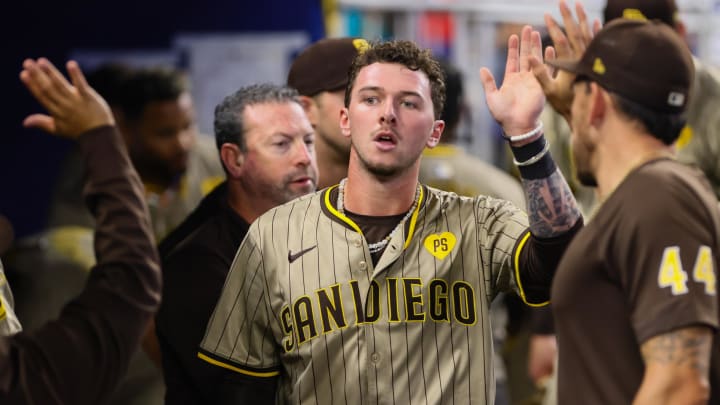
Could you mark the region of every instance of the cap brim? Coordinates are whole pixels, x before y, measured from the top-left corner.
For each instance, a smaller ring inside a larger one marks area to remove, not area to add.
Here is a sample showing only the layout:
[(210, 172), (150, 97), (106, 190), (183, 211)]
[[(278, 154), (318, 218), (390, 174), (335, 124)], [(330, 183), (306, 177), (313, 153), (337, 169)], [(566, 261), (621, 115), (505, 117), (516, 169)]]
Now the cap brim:
[(547, 64), (558, 69), (564, 70), (575, 74), (579, 73), (580, 69), (580, 60), (560, 59), (553, 60), (546, 60)]

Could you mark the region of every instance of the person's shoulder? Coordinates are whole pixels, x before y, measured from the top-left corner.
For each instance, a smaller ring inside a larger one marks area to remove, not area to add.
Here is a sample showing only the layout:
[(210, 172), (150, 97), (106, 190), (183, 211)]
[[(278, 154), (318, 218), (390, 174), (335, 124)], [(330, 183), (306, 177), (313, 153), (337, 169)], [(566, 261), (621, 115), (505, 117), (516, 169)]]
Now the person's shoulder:
[(227, 226), (231, 224), (219, 215), (213, 215), (206, 218), (193, 229), (187, 236), (177, 243), (173, 249), (167, 254), (166, 263), (181, 263), (188, 259), (200, 258), (218, 254), (222, 252), (224, 246), (228, 244), (225, 240), (229, 238)]
[(716, 67), (704, 63), (697, 59), (695, 59), (695, 68), (696, 66), (694, 81), (694, 94), (691, 96), (699, 103), (694, 103), (692, 104), (720, 103), (720, 69)]
[(459, 195), (454, 192), (442, 190), (430, 186), (424, 185), (427, 192), (426, 198), (428, 206), (446, 210), (456, 209), (470, 207), (493, 209), (500, 209), (504, 207), (519, 209), (511, 202), (507, 200), (493, 197), (486, 195), (467, 196)]
[(704, 175), (697, 168), (680, 163), (673, 159), (660, 159), (645, 164), (629, 175), (626, 181), (618, 191), (622, 198), (625, 209), (632, 211), (634, 215), (640, 219), (651, 219), (658, 216), (665, 218), (676, 213), (685, 213), (692, 210), (710, 210), (717, 203), (713, 191)]

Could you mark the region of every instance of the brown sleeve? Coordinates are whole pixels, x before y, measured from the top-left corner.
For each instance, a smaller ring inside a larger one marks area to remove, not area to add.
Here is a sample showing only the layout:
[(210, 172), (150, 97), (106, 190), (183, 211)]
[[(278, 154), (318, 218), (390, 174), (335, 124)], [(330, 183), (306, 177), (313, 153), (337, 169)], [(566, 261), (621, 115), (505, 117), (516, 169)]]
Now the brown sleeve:
[(558, 236), (550, 238), (540, 238), (530, 235), (526, 245), (520, 252), (519, 260), (524, 289), (528, 302), (535, 303), (548, 303), (550, 299), (550, 287), (557, 267), (566, 249), (574, 237), (585, 224), (581, 216), (573, 227), (566, 232)]
[(98, 263), (92, 270), (85, 288), (80, 295), (64, 307), (58, 319), (32, 332), (24, 332), (9, 338), (0, 339), (0, 403), (71, 404), (97, 404), (110, 394), (127, 369), (129, 358), (136, 351), (148, 321), (159, 304), (161, 283), (160, 269), (140, 180), (131, 164), (122, 140), (115, 128), (106, 126), (89, 131), (80, 137), (79, 142), (88, 170), (85, 191), (86, 203), (98, 222), (95, 234), (95, 250)]
[(554, 320), (550, 304), (548, 306), (531, 309), (530, 318), (530, 333), (536, 335), (551, 335), (555, 334), (554, 327)]
[[(631, 315), (631, 322), (639, 343), (657, 335), (681, 328), (696, 325), (704, 325), (716, 330), (718, 326), (718, 312), (716, 270), (719, 247), (714, 225), (716, 216), (716, 201), (704, 205), (698, 193), (681, 182), (676, 181), (669, 174), (662, 182), (651, 179), (642, 183), (633, 177), (632, 191), (644, 198), (631, 201), (625, 208), (628, 216), (621, 224), (617, 238), (618, 253), (610, 262), (623, 288)], [(652, 200), (653, 204), (643, 203)]]

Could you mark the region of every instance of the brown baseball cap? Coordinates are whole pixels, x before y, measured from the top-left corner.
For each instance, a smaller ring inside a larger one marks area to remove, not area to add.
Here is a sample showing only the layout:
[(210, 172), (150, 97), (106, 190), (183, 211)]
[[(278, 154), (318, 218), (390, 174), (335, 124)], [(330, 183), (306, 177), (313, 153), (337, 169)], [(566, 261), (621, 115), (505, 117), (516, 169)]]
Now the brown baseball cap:
[(305, 49), (296, 57), (291, 66), (287, 80), (288, 85), (298, 90), (301, 95), (313, 96), (323, 91), (334, 91), (346, 87), (348, 80), (348, 71), (355, 57), (369, 48), (369, 43), (361, 38), (328, 38), (317, 41)]
[(640, 19), (645, 19), (650, 20), (657, 19), (674, 28), (678, 13), (678, 9), (675, 0), (607, 0), (606, 6), (604, 10), (604, 22), (607, 23), (617, 18)]
[(573, 73), (580, 77), (587, 77), (607, 90), (615, 93), (655, 111), (665, 113), (679, 113), (684, 111), (688, 103), (694, 75), (694, 64), (688, 47), (674, 30), (657, 20), (647, 21), (621, 18), (614, 20), (603, 27), (592, 40), (580, 60), (556, 60), (546, 61), (550, 65)]

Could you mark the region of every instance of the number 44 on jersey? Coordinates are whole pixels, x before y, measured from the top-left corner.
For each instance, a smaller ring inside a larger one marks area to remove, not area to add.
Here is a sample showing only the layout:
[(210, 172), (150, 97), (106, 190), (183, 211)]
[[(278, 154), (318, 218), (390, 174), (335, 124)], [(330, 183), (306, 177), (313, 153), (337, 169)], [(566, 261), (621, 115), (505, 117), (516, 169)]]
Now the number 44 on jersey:
[[(688, 275), (684, 270), (680, 258), (680, 249), (677, 245), (665, 248), (659, 269), (658, 279), (658, 283), (661, 288), (670, 287), (673, 295), (679, 295), (688, 293)], [(692, 272), (693, 280), (698, 283), (703, 283), (705, 287), (705, 293), (714, 296), (716, 293), (716, 278), (714, 268), (714, 259), (711, 248), (707, 246), (700, 246)]]

